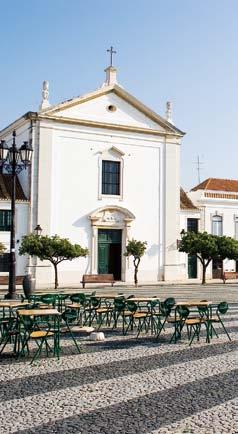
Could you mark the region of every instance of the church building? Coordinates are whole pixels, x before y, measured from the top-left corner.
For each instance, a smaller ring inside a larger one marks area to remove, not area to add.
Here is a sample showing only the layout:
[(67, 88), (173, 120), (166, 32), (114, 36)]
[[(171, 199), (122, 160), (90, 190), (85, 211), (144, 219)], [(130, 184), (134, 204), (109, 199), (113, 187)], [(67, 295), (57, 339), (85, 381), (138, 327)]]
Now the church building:
[[(131, 259), (124, 256), (128, 240), (133, 238), (142, 241), (147, 241), (147, 249), (139, 268), (139, 282), (177, 281), (185, 274), (176, 242), (180, 237), (180, 145), (184, 133), (173, 124), (171, 118), (171, 108), (168, 102), (165, 117), (161, 117), (125, 90), (117, 81), (117, 69), (111, 64), (106, 70), (105, 81), (99, 89), (85, 95), (54, 105), (49, 105), (49, 83), (43, 82), (42, 101), (38, 112), (28, 112), (0, 132), (0, 139), (10, 143), (14, 128), (18, 142), (26, 140), (31, 142), (34, 150), (32, 164), (30, 172), (24, 171), (18, 177), (25, 195), (29, 202), (29, 211), (27, 217), (27, 232), (32, 232), (36, 225), (40, 224), (45, 235), (58, 235), (89, 249), (89, 257), (63, 262), (59, 267), (59, 281), (61, 286), (76, 285), (81, 281), (83, 274), (96, 273), (113, 273), (116, 281), (133, 282), (133, 263)], [(29, 259), (27, 265), (35, 275), (37, 287), (50, 286), (53, 282), (53, 270), (49, 263)], [(18, 270), (18, 274), (26, 274), (26, 268)]]

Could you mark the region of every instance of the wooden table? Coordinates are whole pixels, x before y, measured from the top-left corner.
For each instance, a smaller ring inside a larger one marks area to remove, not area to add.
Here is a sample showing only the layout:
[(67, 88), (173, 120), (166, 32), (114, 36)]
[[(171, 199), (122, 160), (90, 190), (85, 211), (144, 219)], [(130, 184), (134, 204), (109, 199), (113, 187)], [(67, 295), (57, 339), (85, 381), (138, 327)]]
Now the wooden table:
[(152, 301), (159, 301), (159, 298), (155, 297), (133, 297), (131, 298), (127, 298), (126, 301), (133, 301), (137, 303), (142, 302), (148, 302), (148, 303)]
[(177, 302), (175, 306), (175, 343), (181, 336), (181, 329), (179, 333), (176, 333), (176, 318), (177, 310), (178, 306), (181, 306), (189, 308), (190, 307), (197, 307), (197, 308), (201, 307), (206, 308), (206, 310), (203, 315), (206, 315), (206, 326), (207, 336), (206, 340), (209, 344), (210, 343), (211, 329), (211, 321), (210, 321), (212, 317), (212, 307), (216, 306), (218, 306), (211, 301), (191, 300), (187, 300), (189, 301), (185, 301)]
[(21, 316), (47, 316), (51, 315), (56, 316), (60, 316), (61, 314), (57, 309), (53, 309), (24, 309), (18, 310), (18, 314)]
[(29, 302), (26, 301), (22, 302), (19, 300), (20, 301), (14, 300), (1, 300), (0, 303), (0, 308), (11, 308), (24, 306), (29, 305)]
[(120, 297), (124, 297), (124, 294), (97, 294), (94, 296), (92, 297), (103, 299), (114, 300), (116, 298)]
[(187, 301), (177, 302), (175, 306), (175, 307), (179, 306), (194, 307), (207, 307), (213, 304), (213, 302), (211, 301), (205, 301), (193, 300), (189, 300), (191, 301)]

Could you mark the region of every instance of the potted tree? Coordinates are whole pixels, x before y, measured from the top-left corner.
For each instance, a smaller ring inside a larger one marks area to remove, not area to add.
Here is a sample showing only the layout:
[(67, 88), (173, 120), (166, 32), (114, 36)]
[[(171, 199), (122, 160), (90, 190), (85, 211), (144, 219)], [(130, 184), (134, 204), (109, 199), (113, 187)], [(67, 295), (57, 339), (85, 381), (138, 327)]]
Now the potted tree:
[(132, 238), (132, 240), (129, 240), (127, 245), (126, 248), (126, 252), (123, 254), (128, 257), (131, 256), (133, 257), (134, 273), (134, 281), (136, 288), (138, 285), (138, 270), (141, 259), (141, 258), (144, 254), (146, 250), (147, 242), (138, 241)]

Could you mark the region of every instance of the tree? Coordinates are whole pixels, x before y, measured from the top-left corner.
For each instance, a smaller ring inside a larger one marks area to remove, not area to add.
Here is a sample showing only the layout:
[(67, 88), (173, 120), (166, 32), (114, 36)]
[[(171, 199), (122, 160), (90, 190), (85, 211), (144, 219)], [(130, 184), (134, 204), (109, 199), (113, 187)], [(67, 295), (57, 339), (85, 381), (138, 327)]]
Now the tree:
[(138, 273), (138, 269), (140, 262), (141, 258), (144, 254), (146, 249), (147, 243), (146, 241), (143, 242), (132, 239), (133, 240), (128, 241), (128, 243), (126, 247), (126, 252), (123, 254), (128, 257), (133, 255), (134, 273), (134, 281), (136, 287), (138, 283), (137, 275)]
[(197, 232), (199, 233), (191, 232), (187, 232), (182, 238), (179, 247), (179, 252), (184, 252), (190, 255), (195, 255), (200, 261), (202, 265), (202, 284), (206, 284), (206, 271), (208, 266), (212, 259), (238, 259), (238, 242), (232, 238), (223, 236), (222, 237), (209, 234), (206, 232)]
[(58, 286), (58, 271), (57, 267), (59, 263), (67, 260), (71, 260), (80, 257), (85, 257), (88, 253), (88, 249), (83, 248), (77, 244), (73, 244), (67, 239), (61, 238), (57, 235), (51, 236), (40, 236), (34, 233), (27, 235), (23, 236), (21, 246), (19, 249), (19, 254), (22, 255), (28, 254), (29, 255), (38, 257), (41, 261), (46, 260), (50, 261), (54, 268), (55, 276), (55, 288), (59, 287)]

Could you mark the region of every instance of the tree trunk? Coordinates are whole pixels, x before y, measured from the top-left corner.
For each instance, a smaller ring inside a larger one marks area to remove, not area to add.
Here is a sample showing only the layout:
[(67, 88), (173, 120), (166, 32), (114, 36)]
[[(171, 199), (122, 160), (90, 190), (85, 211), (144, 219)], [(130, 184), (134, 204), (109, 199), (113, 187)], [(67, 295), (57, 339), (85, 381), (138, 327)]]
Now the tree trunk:
[(202, 284), (205, 284), (206, 282), (206, 264), (204, 263), (202, 263)]
[(139, 257), (138, 259), (137, 257), (136, 260), (135, 258), (133, 262), (134, 264), (134, 281), (136, 288), (138, 285), (138, 279), (137, 277), (138, 273), (138, 269), (140, 261)]
[(58, 275), (57, 264), (55, 263), (53, 263), (55, 274), (55, 289), (59, 288), (58, 287)]
[(136, 288), (138, 285), (138, 281), (137, 277), (138, 271), (138, 267), (135, 266), (134, 273), (134, 281)]

